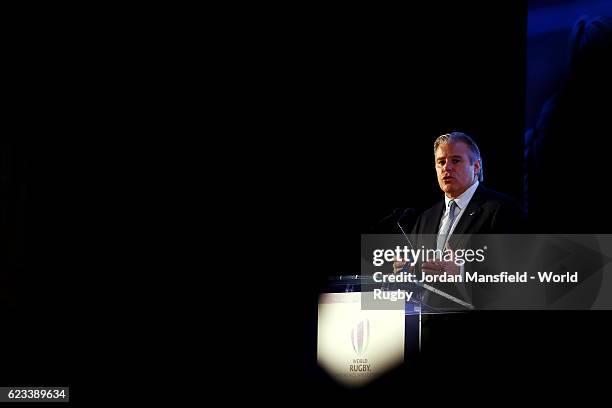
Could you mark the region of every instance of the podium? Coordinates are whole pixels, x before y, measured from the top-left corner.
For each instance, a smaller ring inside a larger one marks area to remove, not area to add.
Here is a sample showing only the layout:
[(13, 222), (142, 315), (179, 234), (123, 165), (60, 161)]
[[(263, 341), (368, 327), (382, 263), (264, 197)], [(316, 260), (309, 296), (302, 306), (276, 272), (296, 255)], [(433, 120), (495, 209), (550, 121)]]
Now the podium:
[[(317, 331), (317, 359), (320, 366), (339, 383), (349, 387), (358, 387), (364, 385), (401, 364), (409, 364), (411, 359), (415, 359), (421, 349), (423, 316), (434, 314), (455, 313), (470, 310), (471, 306), (462, 300), (429, 285), (417, 283), (402, 283), (394, 284), (375, 282), (371, 276), (354, 275), (330, 276), (325, 287), (319, 298)], [(393, 303), (372, 303), (371, 298), (375, 289), (386, 291), (409, 290), (415, 295), (408, 300), (398, 300)], [(438, 308), (430, 305), (440, 298), (453, 307)]]

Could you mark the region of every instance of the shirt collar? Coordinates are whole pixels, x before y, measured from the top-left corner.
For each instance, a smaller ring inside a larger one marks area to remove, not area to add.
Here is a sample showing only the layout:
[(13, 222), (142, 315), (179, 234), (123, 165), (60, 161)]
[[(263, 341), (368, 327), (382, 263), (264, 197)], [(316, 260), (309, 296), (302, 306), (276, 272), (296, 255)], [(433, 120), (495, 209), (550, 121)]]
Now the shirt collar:
[[(460, 210), (464, 209), (468, 205), (474, 194), (479, 185), (479, 181), (477, 179), (467, 190), (454, 200)], [(448, 209), (449, 203), (452, 199), (445, 195), (445, 209)]]

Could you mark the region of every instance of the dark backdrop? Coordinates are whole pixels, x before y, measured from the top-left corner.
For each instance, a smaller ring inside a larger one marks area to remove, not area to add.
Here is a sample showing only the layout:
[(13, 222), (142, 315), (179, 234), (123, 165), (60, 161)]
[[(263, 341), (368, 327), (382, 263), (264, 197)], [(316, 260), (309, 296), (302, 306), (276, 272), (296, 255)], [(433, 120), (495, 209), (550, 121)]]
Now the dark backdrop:
[(75, 337), (75, 305), (71, 301), (74, 288), (68, 278), (78, 255), (67, 232), (72, 224), (70, 209), (71, 201), (62, 188), (68, 181), (58, 170), (63, 161), (56, 142), (47, 144), (39, 143), (34, 147), (8, 136), (0, 148), (0, 202), (1, 206), (0, 243), (0, 318), (3, 326), (0, 338), (1, 361), (0, 382), (5, 386), (71, 386), (72, 356), (78, 343)]

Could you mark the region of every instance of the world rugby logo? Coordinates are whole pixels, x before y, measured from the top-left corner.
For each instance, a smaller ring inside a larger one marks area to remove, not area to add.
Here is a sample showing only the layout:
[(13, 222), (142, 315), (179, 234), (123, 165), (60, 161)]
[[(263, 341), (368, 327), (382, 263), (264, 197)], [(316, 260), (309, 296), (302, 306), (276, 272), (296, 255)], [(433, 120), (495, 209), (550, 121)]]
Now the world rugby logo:
[(368, 319), (364, 319), (356, 324), (351, 331), (351, 340), (354, 351), (358, 354), (364, 353), (367, 349), (370, 336), (370, 327)]

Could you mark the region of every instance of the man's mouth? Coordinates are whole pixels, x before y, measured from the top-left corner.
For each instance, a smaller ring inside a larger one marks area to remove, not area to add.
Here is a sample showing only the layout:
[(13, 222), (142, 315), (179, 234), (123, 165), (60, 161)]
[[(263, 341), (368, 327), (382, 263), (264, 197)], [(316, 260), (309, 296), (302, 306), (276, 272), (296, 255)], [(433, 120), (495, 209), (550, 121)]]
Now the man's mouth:
[(454, 179), (454, 177), (450, 176), (444, 176), (443, 179), (443, 181), (449, 181)]

